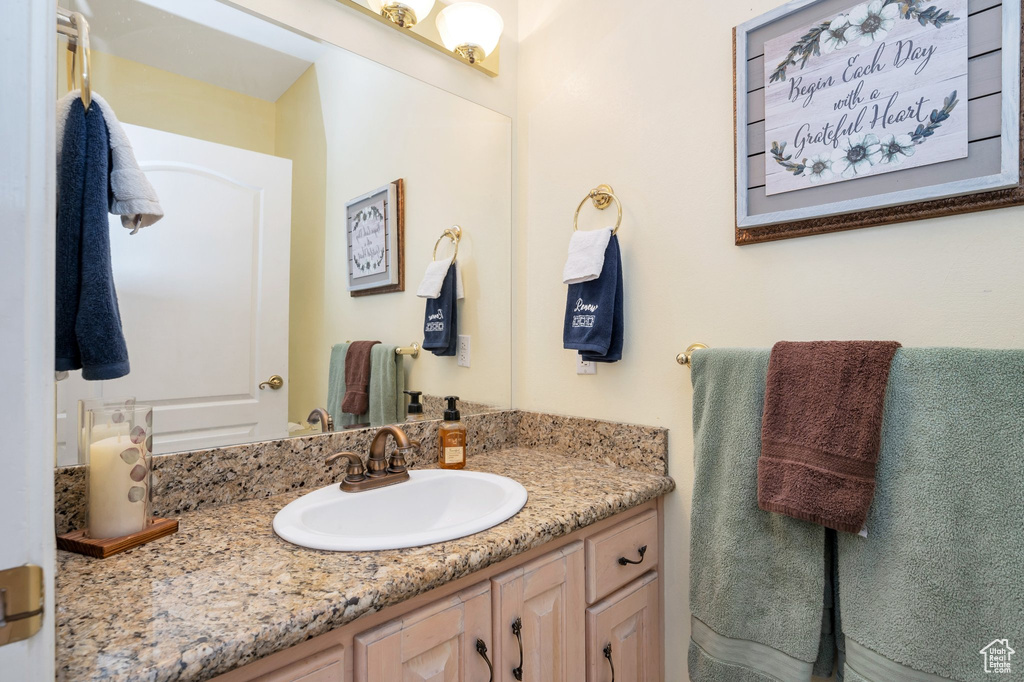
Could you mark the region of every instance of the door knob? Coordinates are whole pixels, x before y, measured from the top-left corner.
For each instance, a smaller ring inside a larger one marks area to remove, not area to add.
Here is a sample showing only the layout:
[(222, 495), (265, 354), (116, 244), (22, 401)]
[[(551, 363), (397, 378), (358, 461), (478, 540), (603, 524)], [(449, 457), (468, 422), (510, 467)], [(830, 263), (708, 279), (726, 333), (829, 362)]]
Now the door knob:
[(274, 390), (278, 390), (283, 386), (284, 382), (283, 378), (279, 375), (274, 374), (268, 380), (260, 383), (258, 388), (261, 390), (268, 386)]

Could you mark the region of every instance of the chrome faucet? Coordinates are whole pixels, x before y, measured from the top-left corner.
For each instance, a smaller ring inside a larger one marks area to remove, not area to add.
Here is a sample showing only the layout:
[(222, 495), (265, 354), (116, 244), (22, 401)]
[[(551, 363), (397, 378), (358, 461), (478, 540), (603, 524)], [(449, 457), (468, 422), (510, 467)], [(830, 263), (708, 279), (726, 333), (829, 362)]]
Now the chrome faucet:
[[(351, 452), (342, 452), (329, 456), (324, 462), (330, 464), (344, 457), (348, 463), (345, 477), (340, 486), (344, 492), (360, 492), (398, 483), (409, 479), (406, 456), (414, 449), (419, 450), (420, 441), (411, 441), (400, 427), (391, 425), (379, 428), (370, 445), (369, 454), (364, 467), (362, 458)], [(385, 457), (388, 435), (395, 439), (396, 448), (390, 458)]]
[(310, 414), (307, 418), (307, 423), (314, 425), (319, 423), (321, 427), (321, 433), (326, 433), (334, 431), (333, 419), (326, 409), (317, 406)]

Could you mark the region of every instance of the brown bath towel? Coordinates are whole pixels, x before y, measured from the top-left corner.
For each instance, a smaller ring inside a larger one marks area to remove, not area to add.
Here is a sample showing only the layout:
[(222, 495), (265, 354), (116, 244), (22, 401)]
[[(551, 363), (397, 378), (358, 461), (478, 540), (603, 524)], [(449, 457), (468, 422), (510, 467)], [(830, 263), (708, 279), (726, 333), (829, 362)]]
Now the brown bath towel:
[(883, 407), (892, 357), (900, 346), (897, 342), (853, 341), (806, 342), (779, 342), (773, 347), (769, 362), (762, 425), (762, 446), (758, 464), (758, 507), (846, 532), (858, 533), (865, 522), (875, 487), (875, 467), (880, 447)]
[(361, 415), (367, 413), (369, 408), (368, 388), (371, 370), (371, 348), (380, 341), (355, 341), (350, 344), (345, 359), (345, 383), (346, 389), (341, 408), (343, 412), (355, 415)]

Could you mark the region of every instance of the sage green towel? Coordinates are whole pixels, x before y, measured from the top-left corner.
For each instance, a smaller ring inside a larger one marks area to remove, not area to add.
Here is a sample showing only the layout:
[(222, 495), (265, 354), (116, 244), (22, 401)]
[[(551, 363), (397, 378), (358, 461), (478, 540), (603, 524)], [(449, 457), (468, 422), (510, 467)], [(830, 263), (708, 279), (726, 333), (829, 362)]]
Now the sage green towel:
[(760, 510), (757, 501), (757, 463), (760, 452), (761, 425), (769, 350), (711, 349), (694, 353), (692, 369), (695, 452), (695, 474), (691, 518), (690, 584), (691, 632), (689, 671), (691, 682), (768, 681), (796, 682), (810, 679), (821, 641), (825, 586), (825, 529), (821, 526)]
[[(931, 349), (901, 349), (894, 358), (887, 392), (876, 491), (866, 525), (867, 538), (840, 532), (839, 566), (842, 625), (846, 638), (847, 681), (888, 682), (895, 680), (1024, 680), (1024, 350)], [(983, 649), (995, 639), (1004, 639), (1020, 653), (1011, 657), (1010, 675), (985, 674)]]
[(396, 346), (377, 344), (371, 349), (371, 373), (368, 391), (369, 399), (368, 414), (354, 415), (343, 412), (341, 406), (346, 391), (345, 376), (345, 361), (349, 344), (341, 343), (332, 346), (329, 369), (327, 408), (337, 429), (359, 423), (369, 423), (376, 426), (402, 422), (405, 418), (404, 389), (404, 357), (395, 353)]
[(404, 373), (404, 356), (396, 354), (396, 345), (377, 344), (371, 350), (371, 371), (369, 389), (369, 420), (372, 425), (377, 426), (403, 422), (405, 418)]

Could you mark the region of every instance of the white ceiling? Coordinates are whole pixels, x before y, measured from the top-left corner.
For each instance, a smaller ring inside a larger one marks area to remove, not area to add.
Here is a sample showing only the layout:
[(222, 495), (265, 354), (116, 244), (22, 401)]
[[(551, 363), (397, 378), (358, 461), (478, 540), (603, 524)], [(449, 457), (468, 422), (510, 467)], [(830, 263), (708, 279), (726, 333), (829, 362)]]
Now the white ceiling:
[(93, 49), (269, 101), (276, 101), (326, 48), (322, 44), (214, 0), (61, 0), (61, 5), (82, 13), (88, 21)]

